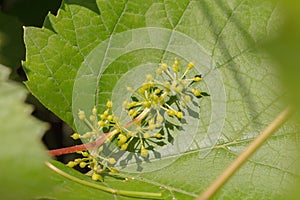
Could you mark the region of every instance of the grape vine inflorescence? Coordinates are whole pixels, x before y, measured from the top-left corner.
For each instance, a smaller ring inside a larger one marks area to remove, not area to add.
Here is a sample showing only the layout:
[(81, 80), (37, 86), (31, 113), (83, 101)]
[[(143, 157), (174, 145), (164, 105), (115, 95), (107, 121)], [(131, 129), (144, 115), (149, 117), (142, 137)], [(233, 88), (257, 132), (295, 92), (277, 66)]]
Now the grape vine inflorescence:
[[(146, 160), (149, 156), (149, 152), (154, 151), (155, 147), (165, 145), (165, 138), (167, 137), (163, 129), (167, 122), (167, 117), (175, 118), (180, 121), (184, 116), (183, 109), (187, 108), (188, 104), (192, 102), (194, 97), (199, 98), (209, 95), (207, 93), (191, 87), (191, 85), (202, 80), (201, 75), (196, 75), (191, 78), (187, 78), (188, 72), (194, 68), (194, 63), (190, 62), (181, 74), (179, 64), (176, 58), (171, 68), (165, 63), (161, 63), (155, 71), (159, 78), (154, 78), (152, 74), (147, 74), (145, 82), (136, 90), (130, 87), (127, 87), (128, 92), (132, 93), (130, 101), (123, 102), (123, 107), (131, 121), (125, 124), (121, 123), (119, 118), (113, 113), (113, 102), (107, 101), (105, 111), (101, 113), (94, 107), (90, 116), (86, 116), (85, 112), (81, 110), (78, 113), (78, 118), (84, 122), (89, 127), (90, 131), (83, 134), (73, 133), (72, 139), (81, 139), (88, 140), (89, 143), (95, 143), (92, 148), (82, 151), (78, 151), (83, 157), (71, 161), (67, 164), (70, 168), (78, 165), (83, 168), (88, 166), (91, 170), (91, 175), (93, 180), (103, 181), (103, 174), (110, 172), (117, 172), (114, 166), (120, 152), (130, 151), (137, 154)], [(103, 142), (97, 143), (102, 136), (105, 136)]]

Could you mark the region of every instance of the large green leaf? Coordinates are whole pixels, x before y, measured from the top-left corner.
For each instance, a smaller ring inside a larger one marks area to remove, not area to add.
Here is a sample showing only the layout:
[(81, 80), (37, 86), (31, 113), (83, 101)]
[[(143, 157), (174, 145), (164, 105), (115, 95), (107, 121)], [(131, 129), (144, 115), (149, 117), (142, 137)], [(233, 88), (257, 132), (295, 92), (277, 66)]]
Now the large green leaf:
[[(66, 0), (62, 5), (57, 16), (48, 15), (43, 28), (25, 28), (25, 40), (27, 51), (25, 67), (28, 78), (27, 86), (38, 99), (60, 117), (79, 131), (83, 129), (75, 116), (75, 125), (73, 116), (80, 108), (88, 112), (96, 103), (101, 109), (108, 98), (120, 105), (127, 95), (124, 89), (127, 86), (137, 87), (143, 79), (145, 73), (150, 72), (162, 61), (170, 64), (176, 56), (183, 65), (192, 60), (196, 63), (195, 71), (204, 74), (204, 82), (200, 87), (209, 92), (211, 96), (200, 101), (200, 116), (198, 120), (190, 122), (191, 127), (187, 127), (190, 135), (181, 134), (176, 142), (185, 146), (173, 156), (165, 155), (162, 159), (151, 162), (154, 164), (144, 165), (144, 171), (132, 175), (155, 186), (165, 188), (177, 199), (193, 199), (223, 170), (284, 107), (281, 102), (284, 91), (279, 82), (279, 75), (276, 71), (273, 63), (264, 52), (255, 47), (274, 33), (280, 25), (280, 7), (269, 1), (142, 1), (133, 0), (127, 1), (100, 1), (90, 0), (86, 1)], [(284, 198), (298, 175), (294, 166), (296, 146), (300, 143), (297, 135), (299, 127), (291, 123), (286, 125), (259, 150), (223, 188), (215, 197), (222, 199), (255, 199), (262, 198), (271, 199)], [(136, 166), (125, 169), (132, 173)], [(107, 199), (115, 196), (103, 193)], [(120, 182), (110, 185), (118, 187)]]
[(32, 107), (24, 103), (27, 93), (26, 89), (21, 85), (8, 80), (9, 69), (0, 64), (0, 110), (1, 130), (0, 134), (2, 143), (0, 149), (0, 169), (1, 173), (0, 182), (0, 198), (9, 200), (20, 199), (32, 199), (43, 195), (51, 188), (51, 184), (49, 181), (49, 172), (44, 164), (45, 160), (49, 159), (41, 142), (41, 138), (47, 126), (43, 123), (31, 116)]

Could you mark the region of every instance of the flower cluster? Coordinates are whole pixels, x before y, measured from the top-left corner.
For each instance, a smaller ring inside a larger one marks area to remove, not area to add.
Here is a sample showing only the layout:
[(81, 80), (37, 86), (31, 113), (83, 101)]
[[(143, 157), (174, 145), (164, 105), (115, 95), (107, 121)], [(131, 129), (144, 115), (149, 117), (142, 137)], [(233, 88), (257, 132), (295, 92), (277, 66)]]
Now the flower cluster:
[[(102, 144), (109, 138), (103, 137), (103, 133), (108, 133), (112, 136), (119, 133), (117, 121), (118, 121), (112, 112), (112, 102), (108, 101), (106, 105), (106, 109), (103, 113), (99, 114), (97, 109), (95, 106), (92, 110), (92, 114), (87, 118), (85, 112), (80, 110), (78, 113), (78, 118), (84, 122), (90, 129), (90, 131), (85, 133), (82, 135), (75, 133), (70, 136), (75, 140), (80, 139), (84, 140), (88, 140), (93, 148), (89, 149), (89, 151), (78, 151), (77, 153), (82, 155), (83, 158), (78, 158), (73, 161), (68, 162), (67, 166), (72, 167), (79, 165), (79, 167), (83, 168), (87, 167), (91, 169), (91, 175), (93, 180), (97, 180), (102, 181), (103, 177), (100, 175), (106, 172), (117, 172), (117, 170), (112, 167), (117, 161), (112, 157), (104, 156), (100, 155), (104, 148)], [(103, 142), (98, 145), (93, 143), (99, 139), (103, 138)]]
[[(149, 151), (153, 150), (155, 146), (165, 144), (163, 141), (166, 136), (163, 130), (168, 117), (172, 117), (180, 120), (185, 116), (183, 111), (193, 99), (195, 97), (200, 98), (203, 96), (208, 96), (208, 94), (197, 89), (192, 88), (191, 85), (202, 80), (201, 75), (196, 75), (191, 78), (186, 78), (187, 74), (195, 66), (191, 61), (181, 74), (178, 61), (176, 58), (173, 64), (170, 68), (166, 63), (162, 63), (156, 70), (157, 78), (150, 74), (146, 74), (146, 81), (136, 90), (127, 86), (127, 90), (132, 93), (131, 100), (123, 102), (123, 106), (131, 120), (127, 124), (122, 124), (114, 114), (112, 110), (113, 104), (109, 100), (106, 105), (107, 109), (102, 113), (99, 114), (96, 106), (92, 110), (92, 114), (87, 118), (84, 111), (79, 111), (78, 116), (90, 129), (90, 131), (82, 135), (76, 133), (72, 135), (72, 139), (85, 139), (94, 145), (87, 151), (79, 151), (83, 158), (68, 162), (68, 166), (72, 167), (78, 165), (81, 167), (89, 167), (92, 171), (92, 178), (95, 180), (102, 180), (101, 174), (107, 171), (114, 172), (117, 170), (112, 167), (117, 161), (113, 158), (114, 151), (128, 151), (137, 153), (145, 159), (149, 158)], [(110, 148), (112, 143), (117, 148)], [(104, 138), (101, 142), (99, 138)]]

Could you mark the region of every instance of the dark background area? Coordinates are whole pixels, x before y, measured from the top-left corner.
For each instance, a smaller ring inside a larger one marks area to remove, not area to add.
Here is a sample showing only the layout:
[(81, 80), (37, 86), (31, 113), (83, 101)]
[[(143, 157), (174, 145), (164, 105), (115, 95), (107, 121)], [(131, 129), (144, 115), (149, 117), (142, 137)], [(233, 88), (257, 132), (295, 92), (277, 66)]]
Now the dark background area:
[[(6, 36), (5, 39), (9, 38), (6, 46), (0, 46), (0, 54), (2, 57), (0, 55), (0, 63), (12, 69), (12, 73), (10, 78), (21, 83), (27, 80), (21, 64), (22, 60), (25, 60), (25, 46), (23, 40), (23, 26), (29, 26), (42, 27), (45, 18), (48, 13), (56, 14), (61, 4), (62, 0), (0, 0), (0, 18), (8, 17), (12, 20), (0, 24), (0, 32)], [(54, 149), (78, 144), (78, 142), (73, 141), (69, 136), (74, 132), (69, 126), (62, 121), (54, 114), (46, 108), (33, 96), (29, 94), (27, 99), (27, 103), (32, 104), (34, 108), (34, 112), (32, 114), (39, 119), (50, 124), (50, 129), (45, 134), (42, 139), (48, 149)], [(58, 160), (65, 163), (69, 160), (74, 159), (76, 155), (66, 155), (57, 157)]]
[(28, 26), (34, 26), (41, 27), (43, 23), (45, 17), (50, 11), (52, 14), (56, 14), (59, 7), (61, 3), (61, 0), (8, 0), (0, 0), (1, 7), (1, 11), (9, 15), (17, 17), (17, 18), (23, 25)]

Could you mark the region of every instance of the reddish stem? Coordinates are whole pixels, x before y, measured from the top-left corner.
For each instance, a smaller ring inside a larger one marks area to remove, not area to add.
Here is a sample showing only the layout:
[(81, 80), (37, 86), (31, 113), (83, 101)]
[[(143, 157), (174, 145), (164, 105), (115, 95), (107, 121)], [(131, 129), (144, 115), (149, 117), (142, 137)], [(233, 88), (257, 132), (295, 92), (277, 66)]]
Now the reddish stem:
[[(114, 134), (114, 130), (110, 132), (105, 134), (98, 138), (96, 141), (85, 144), (62, 148), (50, 150), (47, 152), (52, 156), (57, 156), (72, 153), (85, 150), (90, 149), (101, 146), (104, 142), (105, 143), (107, 138), (113, 134)], [(131, 121), (125, 124), (124, 127), (127, 127), (133, 124), (138, 122), (138, 121), (142, 120), (149, 111), (149, 109), (145, 109), (138, 117)]]
[(72, 146), (70, 147), (61, 148), (57, 149), (49, 150), (48, 153), (53, 156), (57, 156), (65, 154), (73, 153), (79, 151), (81, 151), (89, 149), (100, 146), (106, 141), (107, 137), (109, 137), (112, 132), (108, 132), (110, 133), (107, 133), (98, 138), (96, 141), (85, 144)]

